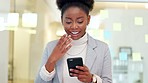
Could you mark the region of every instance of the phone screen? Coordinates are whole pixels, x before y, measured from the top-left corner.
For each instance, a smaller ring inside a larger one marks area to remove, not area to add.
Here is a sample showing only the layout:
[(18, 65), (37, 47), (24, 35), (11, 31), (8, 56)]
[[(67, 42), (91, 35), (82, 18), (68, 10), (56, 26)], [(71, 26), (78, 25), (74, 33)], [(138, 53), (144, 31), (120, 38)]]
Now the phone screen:
[(69, 73), (69, 75), (72, 77), (70, 74), (71, 73), (73, 72), (70, 72), (70, 69), (77, 69), (76, 66), (83, 66), (83, 62), (81, 57), (77, 57), (75, 58), (68, 58), (67, 61)]

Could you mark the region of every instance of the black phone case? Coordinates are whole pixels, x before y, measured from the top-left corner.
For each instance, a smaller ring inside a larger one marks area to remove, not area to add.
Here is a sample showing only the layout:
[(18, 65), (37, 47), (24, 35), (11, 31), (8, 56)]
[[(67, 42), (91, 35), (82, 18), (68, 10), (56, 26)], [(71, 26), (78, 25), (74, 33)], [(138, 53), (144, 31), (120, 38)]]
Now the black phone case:
[(68, 58), (67, 61), (69, 73), (69, 75), (72, 77), (70, 74), (71, 73), (73, 72), (70, 72), (70, 69), (77, 69), (76, 66), (83, 66), (83, 62), (81, 57), (77, 57), (75, 58)]

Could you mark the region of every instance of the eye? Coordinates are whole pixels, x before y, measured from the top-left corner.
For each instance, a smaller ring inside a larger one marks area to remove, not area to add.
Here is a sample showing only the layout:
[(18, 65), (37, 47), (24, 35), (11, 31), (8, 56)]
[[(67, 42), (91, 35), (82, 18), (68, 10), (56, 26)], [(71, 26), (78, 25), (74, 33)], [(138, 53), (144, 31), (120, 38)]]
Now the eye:
[(85, 21), (82, 19), (78, 19), (77, 22), (79, 24), (81, 24)]
[(82, 24), (84, 22), (82, 21), (78, 21), (79, 24)]
[(71, 22), (66, 22), (66, 24), (71, 24)]

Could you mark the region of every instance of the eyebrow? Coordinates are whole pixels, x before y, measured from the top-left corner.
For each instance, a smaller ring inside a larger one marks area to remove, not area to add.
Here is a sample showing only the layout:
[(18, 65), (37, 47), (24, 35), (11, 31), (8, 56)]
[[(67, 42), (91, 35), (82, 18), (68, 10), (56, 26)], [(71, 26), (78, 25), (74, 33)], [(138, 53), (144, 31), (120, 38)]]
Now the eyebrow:
[(72, 20), (71, 18), (67, 17), (64, 18)]
[(78, 19), (85, 18), (82, 16), (80, 17), (76, 18)]
[[(85, 18), (82, 16), (80, 17), (76, 18), (78, 19)], [(73, 20), (69, 17), (64, 17), (67, 19)]]

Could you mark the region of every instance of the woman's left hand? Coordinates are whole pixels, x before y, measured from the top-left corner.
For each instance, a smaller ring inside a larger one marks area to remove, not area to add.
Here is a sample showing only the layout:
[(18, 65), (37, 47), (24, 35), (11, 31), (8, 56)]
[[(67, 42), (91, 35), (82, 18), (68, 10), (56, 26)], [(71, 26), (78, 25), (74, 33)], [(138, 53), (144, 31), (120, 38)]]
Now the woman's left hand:
[[(87, 67), (88, 66), (82, 65), (84, 66), (76, 66), (77, 69), (71, 69), (69, 70), (74, 73), (69, 73), (72, 74), (70, 75), (77, 77), (79, 81), (80, 80), (82, 82), (88, 83), (92, 82), (92, 75)], [(77, 70), (78, 69), (80, 70)]]

